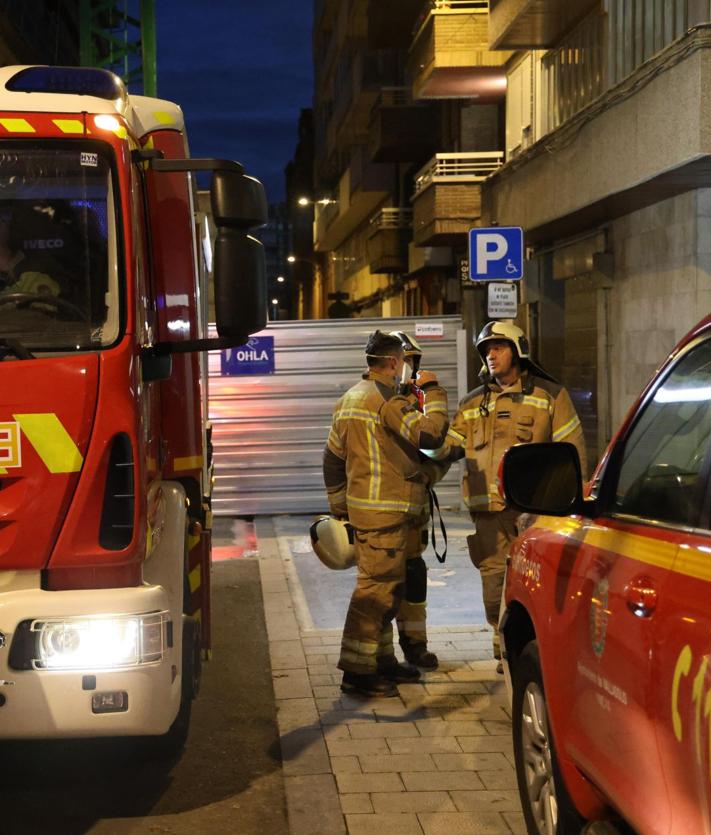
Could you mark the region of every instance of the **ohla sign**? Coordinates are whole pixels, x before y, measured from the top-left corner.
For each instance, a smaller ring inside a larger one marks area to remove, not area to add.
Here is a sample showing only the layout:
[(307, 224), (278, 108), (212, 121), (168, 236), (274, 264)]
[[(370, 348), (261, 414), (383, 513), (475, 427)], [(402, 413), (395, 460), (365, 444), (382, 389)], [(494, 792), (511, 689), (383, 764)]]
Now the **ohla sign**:
[(221, 375), (228, 376), (273, 374), (275, 370), (274, 336), (259, 336), (251, 337), (245, 345), (223, 350), (221, 354)]

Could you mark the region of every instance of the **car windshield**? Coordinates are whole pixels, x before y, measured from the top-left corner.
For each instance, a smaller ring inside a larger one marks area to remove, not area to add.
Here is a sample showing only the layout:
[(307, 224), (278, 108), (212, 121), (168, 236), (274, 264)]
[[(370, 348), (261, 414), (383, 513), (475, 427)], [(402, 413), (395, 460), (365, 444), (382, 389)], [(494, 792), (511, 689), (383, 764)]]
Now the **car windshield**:
[(0, 340), (16, 340), (32, 352), (61, 352), (98, 349), (113, 344), (118, 337), (120, 325), (116, 227), (112, 174), (108, 156), (94, 144), (76, 142), (69, 147), (41, 146), (0, 145)]

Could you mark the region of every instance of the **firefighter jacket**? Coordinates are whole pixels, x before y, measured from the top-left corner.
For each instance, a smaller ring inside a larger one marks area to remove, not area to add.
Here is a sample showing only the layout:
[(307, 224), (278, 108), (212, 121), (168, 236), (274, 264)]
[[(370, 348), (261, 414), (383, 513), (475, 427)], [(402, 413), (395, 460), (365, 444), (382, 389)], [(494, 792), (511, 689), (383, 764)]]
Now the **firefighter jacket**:
[(516, 444), (536, 442), (566, 441), (575, 445), (579, 453), (583, 475), (587, 470), (585, 443), (581, 424), (569, 395), (563, 386), (524, 371), (517, 381), (504, 389), (492, 381), (474, 390), (461, 401), (448, 433), (447, 444), (437, 455), (454, 459), (465, 457), (462, 491), (465, 503), (471, 512), (498, 511), (505, 509), (505, 503), (498, 490), (497, 478), (499, 465), (506, 450)]
[(323, 471), (331, 513), (337, 516), (347, 516), (354, 528), (362, 530), (379, 530), (394, 527), (406, 521), (422, 518), (428, 508), (427, 490), (429, 478), (420, 459), (419, 449), (436, 450), (444, 444), (448, 426), (447, 399), (445, 390), (433, 382), (425, 386), (424, 414), (412, 400), (398, 394), (396, 383), (392, 378), (370, 370), (361, 381), (344, 394), (335, 406), (332, 426), (324, 453)]

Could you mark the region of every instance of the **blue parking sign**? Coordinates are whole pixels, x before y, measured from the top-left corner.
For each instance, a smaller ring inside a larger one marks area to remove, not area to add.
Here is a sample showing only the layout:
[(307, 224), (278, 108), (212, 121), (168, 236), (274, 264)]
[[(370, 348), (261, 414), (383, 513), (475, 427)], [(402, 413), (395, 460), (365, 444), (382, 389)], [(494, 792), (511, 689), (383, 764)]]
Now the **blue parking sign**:
[(523, 262), (524, 258), (523, 241), (523, 230), (518, 227), (495, 227), (491, 228), (475, 228), (469, 230), (469, 278), (474, 281), (518, 280), (523, 279)]

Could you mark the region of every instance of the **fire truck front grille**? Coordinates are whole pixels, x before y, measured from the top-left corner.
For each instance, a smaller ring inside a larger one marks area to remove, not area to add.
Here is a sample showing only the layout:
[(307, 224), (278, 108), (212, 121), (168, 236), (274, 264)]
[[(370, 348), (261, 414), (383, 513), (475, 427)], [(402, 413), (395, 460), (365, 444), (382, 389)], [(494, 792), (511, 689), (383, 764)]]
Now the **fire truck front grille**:
[(108, 550), (121, 550), (129, 545), (133, 537), (134, 523), (134, 463), (132, 446), (128, 435), (122, 432), (113, 439), (107, 474), (99, 539), (101, 547)]

